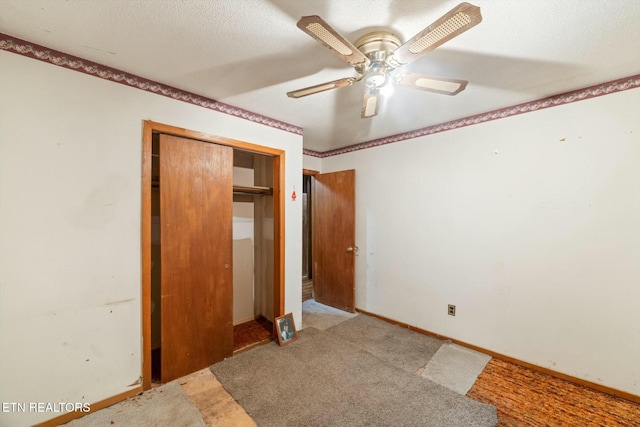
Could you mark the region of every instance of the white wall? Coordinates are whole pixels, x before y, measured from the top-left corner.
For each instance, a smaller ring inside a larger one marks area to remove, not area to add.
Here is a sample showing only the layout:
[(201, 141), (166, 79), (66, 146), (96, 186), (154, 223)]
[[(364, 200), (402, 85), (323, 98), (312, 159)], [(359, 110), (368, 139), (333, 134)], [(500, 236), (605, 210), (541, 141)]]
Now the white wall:
[(322, 159), (317, 157), (313, 157), (308, 155), (303, 155), (303, 168), (305, 169), (312, 170), (320, 172), (321, 171)]
[[(235, 325), (255, 319), (254, 308), (254, 201), (246, 201), (242, 202), (234, 201), (233, 206), (233, 324)], [(253, 169), (234, 166), (233, 185), (253, 186)]]
[(255, 319), (254, 306), (254, 202), (233, 202), (233, 324), (236, 325), (250, 321)]
[[(322, 172), (355, 168), (357, 185), (357, 242), (361, 249), (357, 261), (356, 307), (535, 364), (640, 396), (640, 184), (640, 88), (627, 91), (371, 149), (322, 159)], [(447, 316), (447, 303), (457, 305), (456, 317)]]
[[(285, 193), (301, 187), (302, 137), (293, 134), (0, 50), (0, 212), (0, 402), (96, 402), (131, 389), (141, 376), (141, 259), (140, 236), (141, 212), (141, 155), (142, 123), (144, 119), (286, 150)], [(293, 312), (297, 323), (301, 324), (301, 203), (285, 201), (285, 310)], [(56, 413), (0, 413), (1, 425), (28, 425), (60, 415)]]

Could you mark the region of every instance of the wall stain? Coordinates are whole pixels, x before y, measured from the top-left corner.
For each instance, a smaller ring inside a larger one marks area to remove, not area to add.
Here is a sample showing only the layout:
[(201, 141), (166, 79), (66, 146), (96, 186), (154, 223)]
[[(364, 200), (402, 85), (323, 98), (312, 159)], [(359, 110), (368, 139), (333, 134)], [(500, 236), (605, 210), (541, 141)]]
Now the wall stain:
[(74, 224), (84, 228), (93, 229), (102, 229), (114, 219), (116, 212), (117, 206), (126, 188), (128, 183), (126, 179), (119, 175), (111, 174), (97, 188), (87, 195), (83, 205), (74, 220)]
[(113, 301), (109, 301), (104, 304), (108, 306), (111, 305), (122, 304), (127, 302), (135, 300), (135, 298), (130, 298), (126, 299)]

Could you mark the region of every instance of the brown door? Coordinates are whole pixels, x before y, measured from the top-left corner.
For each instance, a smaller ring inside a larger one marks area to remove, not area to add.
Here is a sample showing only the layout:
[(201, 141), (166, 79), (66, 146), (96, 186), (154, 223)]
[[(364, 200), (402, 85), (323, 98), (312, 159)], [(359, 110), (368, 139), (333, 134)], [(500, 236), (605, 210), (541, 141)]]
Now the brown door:
[(161, 298), (161, 382), (166, 382), (201, 369), (232, 354), (233, 341), (232, 296), (232, 198), (233, 148), (161, 134), (160, 141)]
[(320, 303), (351, 312), (355, 312), (355, 256), (357, 249), (355, 242), (355, 170), (345, 171), (314, 175), (314, 185), (312, 191), (312, 242), (313, 264), (313, 283), (316, 301)]

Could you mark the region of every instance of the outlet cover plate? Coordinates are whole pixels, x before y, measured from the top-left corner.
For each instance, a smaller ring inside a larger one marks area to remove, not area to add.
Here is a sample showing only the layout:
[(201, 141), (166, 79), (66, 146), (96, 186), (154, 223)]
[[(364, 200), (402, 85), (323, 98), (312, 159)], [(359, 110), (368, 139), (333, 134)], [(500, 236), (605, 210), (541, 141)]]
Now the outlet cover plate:
[(456, 316), (455, 315), (456, 308), (455, 305), (449, 304), (448, 307), (448, 314), (452, 316)]

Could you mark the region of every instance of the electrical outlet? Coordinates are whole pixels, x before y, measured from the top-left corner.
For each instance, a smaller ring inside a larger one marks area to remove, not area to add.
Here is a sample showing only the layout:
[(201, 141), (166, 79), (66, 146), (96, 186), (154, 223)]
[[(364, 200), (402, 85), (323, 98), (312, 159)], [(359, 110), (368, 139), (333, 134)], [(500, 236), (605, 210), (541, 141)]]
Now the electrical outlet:
[(448, 307), (448, 314), (452, 316), (456, 316), (455, 315), (456, 308), (455, 305), (449, 304)]

